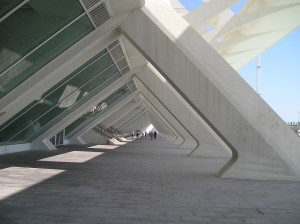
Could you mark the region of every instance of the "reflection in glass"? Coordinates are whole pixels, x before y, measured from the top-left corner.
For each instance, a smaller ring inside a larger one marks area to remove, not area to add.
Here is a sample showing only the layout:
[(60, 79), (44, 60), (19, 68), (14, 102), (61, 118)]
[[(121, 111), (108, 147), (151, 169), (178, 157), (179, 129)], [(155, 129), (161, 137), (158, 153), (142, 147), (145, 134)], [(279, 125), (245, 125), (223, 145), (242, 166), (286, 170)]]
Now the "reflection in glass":
[(115, 105), (126, 97), (131, 93), (129, 89), (126, 85), (124, 85), (118, 90), (114, 93), (101, 102), (95, 107), (94, 107), (88, 112), (76, 120), (65, 129), (66, 136), (70, 135), (73, 130), (74, 130), (78, 127), (84, 122), (88, 122), (93, 120), (93, 118), (97, 116), (98, 117), (102, 114), (110, 109)]
[(87, 16), (83, 16), (42, 45), (41, 44), (72, 21), (85, 13), (78, 0), (53, 0), (49, 1), (45, 0), (31, 0), (3, 21), (0, 24), (0, 98), (1, 98), (41, 68), (94, 29), (93, 26)]
[(65, 116), (77, 108), (93, 96), (109, 85), (121, 76), (118, 69), (107, 50), (105, 49), (96, 56), (80, 67), (50, 89), (44, 93), (39, 101), (34, 101), (29, 105), (0, 127), (0, 139), (1, 145), (12, 144), (17, 144), (26, 142), (30, 142), (38, 136), (45, 130), (61, 120)]

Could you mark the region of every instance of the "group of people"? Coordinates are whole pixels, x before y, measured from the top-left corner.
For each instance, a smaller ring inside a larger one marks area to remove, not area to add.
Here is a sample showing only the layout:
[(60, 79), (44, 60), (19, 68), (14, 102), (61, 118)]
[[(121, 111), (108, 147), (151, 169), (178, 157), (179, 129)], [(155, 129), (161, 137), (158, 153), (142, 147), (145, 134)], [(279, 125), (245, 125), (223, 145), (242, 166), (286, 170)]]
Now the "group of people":
[(138, 139), (141, 134), (143, 138), (147, 138), (147, 135), (149, 135), (151, 140), (155, 139), (153, 140), (155, 140), (157, 136), (157, 132), (155, 130), (154, 132), (152, 131), (148, 132), (150, 133), (144, 132), (136, 131), (136, 134), (134, 132), (134, 130), (131, 135), (132, 138), (134, 138), (135, 134)]
[[(150, 130), (149, 135), (152, 141), (153, 137), (155, 140), (157, 136), (157, 132), (155, 131), (153, 131), (155, 132), (151, 131)], [(145, 134), (146, 136), (146, 131)]]

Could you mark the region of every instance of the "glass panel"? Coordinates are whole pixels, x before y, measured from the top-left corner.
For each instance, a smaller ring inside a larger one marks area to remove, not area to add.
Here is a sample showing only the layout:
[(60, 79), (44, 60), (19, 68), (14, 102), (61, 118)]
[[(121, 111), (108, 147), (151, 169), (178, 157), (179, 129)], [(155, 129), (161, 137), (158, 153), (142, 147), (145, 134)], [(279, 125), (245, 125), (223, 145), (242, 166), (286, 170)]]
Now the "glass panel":
[(109, 85), (121, 76), (109, 53), (105, 49), (98, 55), (73, 72), (67, 77), (42, 95), (42, 99), (38, 101), (33, 102), (23, 110), (7, 122), (1, 126), (0, 137), (2, 144), (15, 144), (23, 142), (30, 142), (46, 130), (78, 107), (99, 92)]
[(44, 0), (32, 0), (26, 4), (2, 22), (0, 24), (0, 32), (2, 35), (0, 36), (1, 50), (6, 49), (7, 53), (7, 61), (0, 64), (0, 70), (1, 72), (10, 65), (41, 43), (68, 23), (84, 12), (78, 0), (50, 0), (52, 1)]
[(56, 134), (56, 141), (55, 145), (62, 145), (63, 144), (64, 132), (62, 131)]
[(106, 111), (110, 109), (115, 105), (126, 97), (131, 93), (127, 87), (128, 86), (124, 86), (122, 87), (114, 93), (101, 102), (95, 107), (90, 110), (90, 111), (86, 113), (81, 117), (75, 121), (70, 125), (66, 128), (66, 136), (73, 130), (83, 123), (84, 122), (88, 120), (92, 121), (94, 118), (94, 117), (98, 116), (97, 117), (102, 114)]
[(7, 0), (3, 1), (4, 0), (0, 1), (0, 18), (6, 14), (15, 7), (22, 2), (24, 1), (22, 0)]
[(2, 97), (14, 88), (33, 74), (42, 67), (79, 40), (93, 30), (93, 27), (89, 20), (87, 16), (84, 16), (51, 40), (24, 59), (11, 69), (9, 70), (0, 77), (0, 98)]
[(67, 127), (66, 128), (65, 130), (66, 136), (73, 130), (81, 124), (87, 119), (89, 118), (89, 114), (88, 116), (84, 115), (78, 119), (71, 124)]

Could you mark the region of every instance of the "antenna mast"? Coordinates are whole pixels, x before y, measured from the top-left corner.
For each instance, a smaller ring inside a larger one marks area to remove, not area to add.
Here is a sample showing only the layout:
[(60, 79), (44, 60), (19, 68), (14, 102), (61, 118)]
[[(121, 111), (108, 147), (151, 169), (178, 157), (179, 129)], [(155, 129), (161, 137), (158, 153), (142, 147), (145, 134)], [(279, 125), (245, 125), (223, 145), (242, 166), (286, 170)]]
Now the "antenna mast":
[(259, 96), (260, 94), (261, 96), (261, 55), (259, 55), (256, 60), (256, 90)]

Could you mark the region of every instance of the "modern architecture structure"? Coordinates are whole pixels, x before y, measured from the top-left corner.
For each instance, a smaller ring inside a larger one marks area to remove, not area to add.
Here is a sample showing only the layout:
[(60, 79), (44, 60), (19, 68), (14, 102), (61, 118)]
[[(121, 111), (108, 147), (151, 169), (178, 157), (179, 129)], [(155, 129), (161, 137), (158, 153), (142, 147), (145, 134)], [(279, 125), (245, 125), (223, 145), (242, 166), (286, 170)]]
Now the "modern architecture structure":
[(238, 0), (211, 0), (189, 14), (181, 7), (179, 1), (157, 0), (50, 0), (17, 0), (0, 2), (0, 106), (0, 154), (28, 150), (54, 150), (59, 144), (70, 144), (105, 143), (124, 134), (131, 134), (132, 130), (144, 130), (151, 124), (172, 144), (187, 150), (189, 156), (228, 156), (228, 163), (216, 174), (221, 177), (264, 179), (300, 179), (300, 140), (279, 117), (235, 71), (260, 54), (299, 26), (300, 0), (249, 0), (239, 14), (235, 14), (229, 9)]

